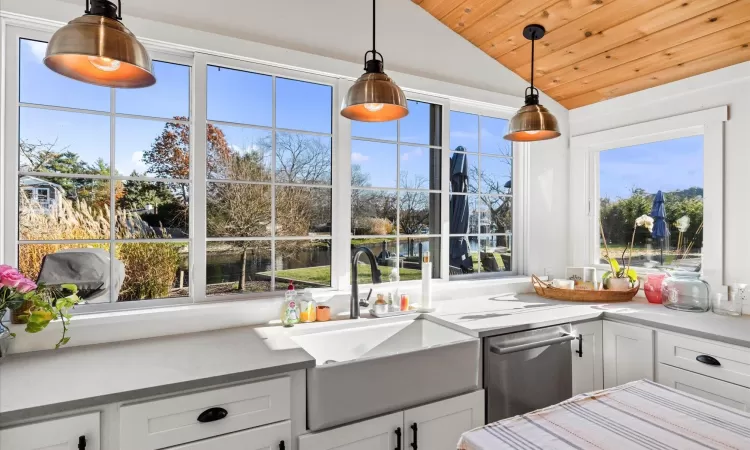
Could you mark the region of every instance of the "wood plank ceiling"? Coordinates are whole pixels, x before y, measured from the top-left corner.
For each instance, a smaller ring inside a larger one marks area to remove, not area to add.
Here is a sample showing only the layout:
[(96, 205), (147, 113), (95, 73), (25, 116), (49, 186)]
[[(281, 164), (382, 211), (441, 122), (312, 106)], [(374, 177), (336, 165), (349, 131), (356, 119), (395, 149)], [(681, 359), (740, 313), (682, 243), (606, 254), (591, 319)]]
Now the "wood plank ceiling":
[(522, 30), (526, 24), (540, 23), (548, 32), (536, 45), (535, 86), (568, 108), (572, 109), (750, 60), (750, 0), (412, 0), (436, 18), (502, 64), (527, 80), (530, 76), (530, 43), (522, 37)]

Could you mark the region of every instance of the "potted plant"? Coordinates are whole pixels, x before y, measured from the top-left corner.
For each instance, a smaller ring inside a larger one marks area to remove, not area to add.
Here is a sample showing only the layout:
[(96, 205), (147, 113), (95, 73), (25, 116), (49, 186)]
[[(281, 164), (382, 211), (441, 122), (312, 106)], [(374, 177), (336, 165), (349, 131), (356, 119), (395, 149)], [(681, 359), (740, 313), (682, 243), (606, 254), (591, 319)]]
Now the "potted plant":
[(46, 328), (53, 320), (60, 319), (62, 326), (62, 335), (55, 347), (56, 349), (68, 343), (71, 337), (66, 336), (71, 317), (69, 310), (79, 302), (77, 285), (71, 284), (65, 284), (58, 286), (48, 286), (38, 285), (31, 280), (25, 277), (16, 269), (7, 265), (0, 265), (0, 358), (6, 355), (10, 342), (15, 336), (2, 321), (8, 311), (16, 312), (16, 317), (26, 324), (25, 331), (31, 333), (36, 333)]
[(628, 263), (625, 266), (624, 255), (624, 251), (622, 256), (623, 262), (623, 266), (621, 266), (616, 259), (610, 257), (606, 239), (604, 233), (603, 226), (600, 221), (600, 229), (605, 248), (605, 253), (611, 270), (604, 273), (602, 278), (605, 289), (616, 290), (628, 290), (635, 286), (637, 280), (637, 272), (630, 267), (632, 259), (632, 253), (635, 235), (638, 227), (642, 226), (651, 231), (653, 227), (654, 219), (647, 215), (642, 215), (635, 220), (629, 251)]

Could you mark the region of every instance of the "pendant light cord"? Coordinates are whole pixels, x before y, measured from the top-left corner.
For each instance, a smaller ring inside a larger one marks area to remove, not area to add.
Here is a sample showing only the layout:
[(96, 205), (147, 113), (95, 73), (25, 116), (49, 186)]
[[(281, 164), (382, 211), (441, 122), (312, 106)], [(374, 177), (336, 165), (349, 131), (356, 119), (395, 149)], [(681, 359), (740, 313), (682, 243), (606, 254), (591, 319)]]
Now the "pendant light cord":
[(531, 88), (531, 92), (533, 95), (535, 90), (534, 83), (534, 75), (535, 69), (534, 71), (535, 57), (535, 49), (536, 31), (532, 32), (531, 47), (531, 71), (530, 78)]
[(376, 49), (376, 0), (373, 0), (373, 31), (372, 29), (373, 35), (373, 54), (377, 54)]

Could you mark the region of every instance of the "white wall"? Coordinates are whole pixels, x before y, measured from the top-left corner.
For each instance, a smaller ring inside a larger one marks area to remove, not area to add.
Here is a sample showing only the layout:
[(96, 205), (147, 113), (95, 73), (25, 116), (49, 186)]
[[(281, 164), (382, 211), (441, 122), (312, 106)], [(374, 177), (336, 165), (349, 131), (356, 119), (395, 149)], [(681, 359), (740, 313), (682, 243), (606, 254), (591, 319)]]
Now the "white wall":
[[(729, 119), (724, 126), (724, 246), (724, 283), (750, 282), (750, 236), (748, 232), (750, 217), (750, 140), (750, 62), (748, 62), (671, 83), (570, 111), (571, 134), (575, 136), (724, 105), (729, 105)], [(677, 160), (675, 168), (680, 169)]]

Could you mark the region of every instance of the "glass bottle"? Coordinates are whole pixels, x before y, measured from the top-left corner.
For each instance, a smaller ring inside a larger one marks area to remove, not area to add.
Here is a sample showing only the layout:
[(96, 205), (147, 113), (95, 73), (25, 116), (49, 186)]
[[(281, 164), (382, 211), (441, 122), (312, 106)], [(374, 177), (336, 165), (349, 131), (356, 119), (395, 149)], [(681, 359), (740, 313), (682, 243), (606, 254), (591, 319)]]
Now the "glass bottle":
[(707, 312), (710, 308), (709, 295), (710, 289), (708, 283), (700, 278), (700, 273), (695, 272), (673, 271), (670, 277), (666, 277), (662, 283), (662, 301), (664, 305), (669, 308), (683, 311), (696, 312)]

